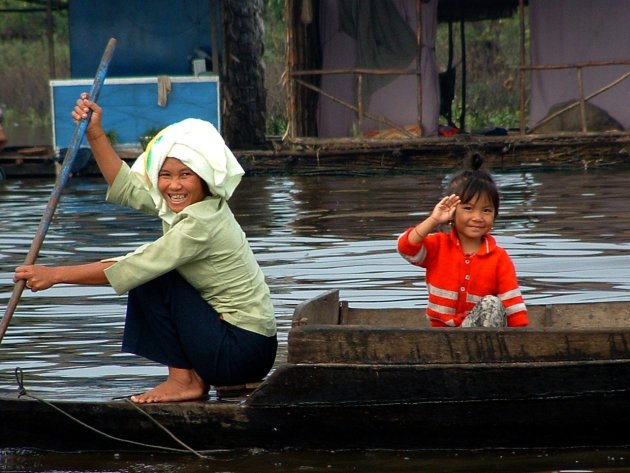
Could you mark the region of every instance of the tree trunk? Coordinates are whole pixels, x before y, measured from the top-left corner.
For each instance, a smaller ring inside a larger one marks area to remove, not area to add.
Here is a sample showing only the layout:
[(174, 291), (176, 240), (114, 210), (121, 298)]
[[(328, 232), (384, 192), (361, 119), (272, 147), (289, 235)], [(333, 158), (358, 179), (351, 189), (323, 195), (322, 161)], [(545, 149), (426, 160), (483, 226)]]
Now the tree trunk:
[(264, 31), (263, 14), (264, 0), (223, 0), (222, 5), (222, 12), (224, 36), (224, 55), (221, 76), (222, 118), (222, 133), (229, 146), (242, 149), (259, 146), (265, 142), (265, 131), (266, 103), (264, 84), (264, 65), (262, 59), (264, 48), (263, 41)]

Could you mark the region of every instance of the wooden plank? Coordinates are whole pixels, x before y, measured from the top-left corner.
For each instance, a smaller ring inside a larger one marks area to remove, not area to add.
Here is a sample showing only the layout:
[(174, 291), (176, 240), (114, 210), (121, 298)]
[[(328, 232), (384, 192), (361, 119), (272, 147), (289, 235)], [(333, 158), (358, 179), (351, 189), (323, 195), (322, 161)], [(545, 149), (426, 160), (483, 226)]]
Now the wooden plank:
[[(536, 305), (528, 306), (528, 311), (530, 322), (530, 327), (583, 328), (612, 327), (630, 327), (630, 302), (604, 302), (602, 303), (543, 305)], [(429, 327), (424, 308), (414, 309), (353, 308), (349, 307), (344, 315), (343, 324), (347, 325), (405, 327)]]
[(292, 328), (289, 334), (288, 359), (289, 363), (329, 364), (334, 363), (357, 364), (430, 364), (503, 363), (545, 361), (560, 361), (630, 359), (630, 328), (565, 330), (559, 329), (513, 328), (492, 329), (480, 328), (465, 329), (370, 327), (344, 326), (301, 326)]
[(330, 290), (315, 298), (300, 303), (295, 309), (292, 321), (293, 327), (310, 324), (328, 324), (335, 325), (339, 324), (340, 317), (339, 312), (339, 290)]
[(412, 327), (428, 327), (429, 324), (424, 312), (424, 308), (420, 309), (381, 309), (359, 308), (348, 308), (344, 315), (343, 324), (348, 325), (387, 326)]
[(245, 403), (249, 407), (341, 404), (346, 405), (376, 403), (403, 406), (419, 402), (432, 402), (490, 400), (524, 399), (529, 398), (551, 398), (559, 396), (575, 397), (599, 394), (603, 396), (614, 392), (630, 394), (627, 380), (630, 375), (630, 359), (612, 363), (585, 361), (565, 363), (510, 363), (502, 364), (490, 363), (447, 365), (362, 365), (340, 364), (319, 365), (287, 364), (279, 368)]

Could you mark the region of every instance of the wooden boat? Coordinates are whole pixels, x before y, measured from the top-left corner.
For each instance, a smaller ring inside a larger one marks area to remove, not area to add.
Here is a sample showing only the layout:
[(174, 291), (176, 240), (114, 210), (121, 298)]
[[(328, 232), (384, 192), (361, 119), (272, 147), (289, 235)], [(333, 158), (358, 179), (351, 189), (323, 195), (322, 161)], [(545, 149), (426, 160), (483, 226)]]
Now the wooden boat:
[[(159, 447), (200, 451), (239, 447), (333, 449), (358, 448), (466, 449), (481, 448), (537, 448), (630, 445), (630, 330), (630, 302), (530, 306), (531, 327), (491, 329), (479, 328), (440, 329), (428, 327), (419, 309), (357, 309), (340, 300), (335, 289), (297, 306), (288, 340), (288, 358), (248, 395), (207, 401), (136, 406), (126, 400), (42, 402), (14, 395), (0, 396), (0, 448), (38, 448), (70, 451), (144, 449)], [(174, 440), (163, 428), (167, 429), (181, 444)]]

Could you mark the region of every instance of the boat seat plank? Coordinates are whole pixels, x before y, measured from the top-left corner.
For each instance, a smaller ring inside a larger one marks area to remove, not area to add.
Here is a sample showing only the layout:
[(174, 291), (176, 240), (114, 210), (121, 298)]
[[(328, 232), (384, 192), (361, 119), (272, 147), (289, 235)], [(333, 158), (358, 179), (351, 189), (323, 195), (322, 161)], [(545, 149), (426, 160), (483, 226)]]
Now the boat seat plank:
[[(535, 305), (527, 306), (531, 328), (572, 328), (623, 327), (630, 326), (630, 302), (607, 302), (605, 303), (575, 304), (541, 305)], [(382, 308), (359, 308), (347, 307), (342, 300), (341, 306), (334, 306), (341, 314), (338, 318), (330, 314), (336, 310), (328, 307), (327, 315), (314, 316), (310, 314), (301, 318), (299, 325), (328, 323), (323, 320), (330, 320), (332, 324), (338, 324), (360, 326), (405, 327), (430, 327), (423, 308), (392, 309)], [(335, 301), (325, 301), (330, 303)]]
[(457, 329), (445, 328), (416, 328), (341, 326), (305, 326), (292, 329), (289, 335), (288, 362), (293, 363), (403, 364), (502, 363), (511, 362), (630, 359), (630, 328), (609, 329), (597, 328), (566, 331), (561, 329), (507, 328), (490, 329), (484, 328)]

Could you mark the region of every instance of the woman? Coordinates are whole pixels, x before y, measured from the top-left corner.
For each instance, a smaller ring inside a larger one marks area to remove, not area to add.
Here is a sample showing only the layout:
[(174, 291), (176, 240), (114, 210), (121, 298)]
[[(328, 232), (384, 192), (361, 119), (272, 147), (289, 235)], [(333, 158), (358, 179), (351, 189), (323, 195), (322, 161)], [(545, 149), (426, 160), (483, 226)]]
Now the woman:
[(110, 284), (118, 294), (129, 293), (122, 349), (168, 366), (168, 376), (165, 382), (142, 394), (130, 397), (136, 403), (187, 401), (204, 397), (211, 386), (240, 384), (261, 380), (272, 369), (277, 349), (276, 324), (268, 286), (243, 232), (226, 203), (245, 173), (215, 128), (208, 122), (192, 118), (176, 123), (159, 132), (131, 168), (120, 159), (103, 130), (101, 108), (83, 93), (72, 113), (74, 120), (85, 120), (93, 112), (85, 134), (108, 187), (107, 200), (159, 216), (163, 222), (163, 236), (123, 257), (75, 266), (48, 267), (39, 265), (20, 266), (16, 270), (13, 281), (26, 280), (26, 286), (33, 291), (45, 290), (58, 283), (85, 284)]

